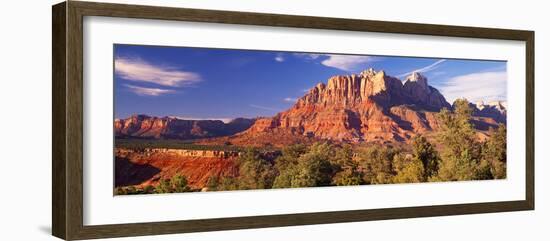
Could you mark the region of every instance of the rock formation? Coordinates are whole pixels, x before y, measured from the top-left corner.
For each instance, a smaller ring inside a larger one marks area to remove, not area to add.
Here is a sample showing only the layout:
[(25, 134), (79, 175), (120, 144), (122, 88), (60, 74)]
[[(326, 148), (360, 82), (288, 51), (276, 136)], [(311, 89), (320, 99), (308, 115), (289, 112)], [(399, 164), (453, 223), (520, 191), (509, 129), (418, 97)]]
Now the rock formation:
[(232, 135), (247, 129), (254, 123), (253, 119), (238, 118), (226, 123), (220, 120), (185, 120), (173, 117), (153, 117), (145, 115), (134, 115), (126, 119), (116, 119), (114, 124), (115, 136), (121, 138), (156, 138), (179, 139), (193, 139), (213, 137)]
[(502, 123), (506, 123), (507, 107), (507, 103), (503, 101), (493, 101), (486, 104), (482, 102), (477, 102), (474, 109), (474, 115), (492, 118), (498, 122)]
[(404, 141), (409, 139), (416, 134), (431, 131), (438, 127), (435, 114), (443, 108), (452, 108), (439, 91), (428, 84), (428, 79), (416, 71), (406, 78), (404, 83), (400, 80), (387, 74), (383, 71), (376, 71), (369, 69), (357, 74), (333, 76), (328, 80), (327, 84), (320, 83), (308, 91), (306, 95), (299, 99), (293, 107), (270, 118), (259, 119), (251, 128), (230, 138), (235, 144), (260, 144), (264, 141), (272, 141), (266, 144), (293, 142), (284, 138), (302, 141), (306, 138), (335, 140), (340, 141), (357, 142), (366, 141), (383, 142)]
[(157, 185), (161, 179), (169, 179), (177, 174), (184, 175), (187, 179), (189, 186), (194, 189), (199, 189), (205, 187), (210, 177), (233, 177), (238, 175), (237, 153), (226, 152), (200, 151), (165, 149), (127, 150), (117, 148), (115, 154), (115, 186), (139, 186)]
[(441, 93), (436, 89), (428, 85), (428, 81), (427, 78), (416, 72), (414, 72), (409, 76), (407, 77), (405, 82), (403, 86), (403, 90), (408, 98), (410, 104), (415, 104), (420, 106), (427, 110), (438, 111), (444, 107), (450, 108), (450, 106), (445, 99)]

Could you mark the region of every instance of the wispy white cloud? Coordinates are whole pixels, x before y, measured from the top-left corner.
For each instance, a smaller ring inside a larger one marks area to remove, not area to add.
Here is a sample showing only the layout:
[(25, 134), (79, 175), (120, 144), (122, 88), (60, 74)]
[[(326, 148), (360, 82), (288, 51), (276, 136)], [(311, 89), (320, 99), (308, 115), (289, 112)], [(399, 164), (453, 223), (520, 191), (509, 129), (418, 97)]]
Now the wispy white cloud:
[(446, 61), (445, 59), (441, 59), (427, 66), (413, 70), (409, 72), (404, 73), (397, 76), (398, 77), (400, 78), (405, 77), (415, 72), (424, 73), (431, 71), (437, 68), (438, 66)]
[(158, 96), (166, 94), (174, 93), (176, 92), (175, 90), (165, 89), (155, 88), (151, 88), (141, 87), (133, 85), (126, 84), (123, 86), (125, 86), (132, 92), (138, 95), (145, 96)]
[(284, 56), (283, 55), (279, 53), (280, 54), (277, 54), (275, 58), (274, 57), (275, 61), (280, 62), (284, 62), (285, 60)]
[(280, 111), (280, 109), (269, 107), (259, 105), (251, 104), (249, 106), (254, 108), (259, 109), (271, 111), (276, 111), (276, 112)]
[(125, 80), (153, 83), (164, 86), (177, 87), (183, 86), (198, 82), (202, 79), (199, 74), (193, 72), (181, 71), (172, 67), (156, 65), (149, 63), (138, 58), (129, 58), (117, 57), (115, 60), (115, 73)]
[(319, 63), (322, 65), (346, 71), (358, 71), (364, 69), (366, 64), (376, 60), (374, 57), (370, 56), (347, 55), (335, 54), (322, 54), (300, 53), (294, 53), (293, 56), (309, 61), (314, 61)]
[(340, 55), (325, 55), (329, 57), (321, 62), (321, 64), (326, 66), (335, 68), (340, 69), (346, 71), (356, 71), (365, 68), (365, 65), (373, 60), (372, 57), (368, 56), (341, 55)]
[(311, 60), (317, 59), (323, 55), (319, 54), (305, 53), (294, 53), (293, 55), (297, 57)]
[(450, 103), (459, 98), (466, 98), (471, 102), (484, 101), (486, 102), (496, 100), (506, 100), (507, 90), (507, 75), (506, 71), (487, 71), (485, 72), (478, 72), (454, 77), (442, 84), (438, 88), (445, 97)]
[(283, 99), (285, 102), (296, 102), (297, 100), (297, 98), (287, 97)]

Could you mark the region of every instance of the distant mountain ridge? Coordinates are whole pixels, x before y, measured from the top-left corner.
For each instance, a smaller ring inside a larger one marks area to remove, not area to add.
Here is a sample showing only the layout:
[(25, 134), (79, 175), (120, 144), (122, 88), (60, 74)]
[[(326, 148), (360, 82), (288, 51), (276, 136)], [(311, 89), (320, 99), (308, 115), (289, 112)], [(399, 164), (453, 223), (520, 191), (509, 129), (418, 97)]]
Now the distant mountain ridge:
[(493, 101), (486, 103), (482, 102), (478, 102), (474, 105), (472, 104), (471, 106), (474, 111), (474, 115), (477, 116), (487, 117), (495, 119), (498, 122), (502, 123), (506, 123), (507, 109), (507, 103), (503, 101)]
[(232, 135), (247, 129), (254, 123), (255, 119), (237, 118), (226, 123), (221, 120), (186, 120), (173, 117), (157, 117), (140, 114), (141, 115), (134, 115), (125, 119), (116, 119), (114, 125), (115, 136), (119, 138), (148, 138), (157, 139), (161, 138), (172, 139), (196, 139), (223, 136)]

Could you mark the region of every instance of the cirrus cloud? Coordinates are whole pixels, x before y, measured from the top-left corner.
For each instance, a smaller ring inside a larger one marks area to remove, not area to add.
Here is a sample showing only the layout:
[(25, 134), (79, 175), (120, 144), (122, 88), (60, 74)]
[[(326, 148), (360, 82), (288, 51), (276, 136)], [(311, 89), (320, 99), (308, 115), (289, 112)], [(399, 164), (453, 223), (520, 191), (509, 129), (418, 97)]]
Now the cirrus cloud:
[(441, 59), (427, 66), (416, 69), (409, 72), (404, 73), (397, 76), (397, 77), (401, 78), (410, 75), (415, 72), (421, 73), (425, 73), (433, 70), (437, 68), (438, 66), (446, 61), (446, 59)]
[(309, 60), (313, 60), (317, 59), (322, 56), (321, 54), (307, 53), (293, 53), (293, 55), (299, 58), (303, 58)]
[(285, 102), (295, 102), (299, 99), (291, 97), (287, 97), (283, 99)]
[(125, 80), (153, 83), (159, 85), (173, 87), (179, 87), (195, 83), (201, 81), (201, 78), (199, 74), (192, 72), (182, 71), (172, 67), (155, 65), (137, 58), (129, 58), (117, 57), (115, 60), (115, 73)]
[(438, 88), (448, 101), (452, 103), (459, 98), (467, 98), (470, 102), (485, 101), (485, 102), (499, 100), (506, 100), (507, 90), (507, 75), (506, 71), (486, 71), (484, 72), (480, 72), (462, 75), (454, 77), (448, 80)]
[(326, 66), (335, 68), (346, 71), (352, 71), (362, 69), (366, 63), (373, 61), (372, 57), (368, 56), (341, 55), (325, 55), (329, 57), (321, 62), (321, 64)]
[(142, 87), (127, 84), (123, 85), (129, 89), (127, 90), (129, 90), (134, 93), (141, 96), (158, 96), (166, 94), (174, 93), (177, 91), (169, 89), (152, 88)]
[(276, 62), (284, 62), (285, 60), (284, 56), (283, 55), (279, 53), (280, 54), (277, 54), (275, 58), (274, 58)]
[(295, 57), (303, 59), (308, 62), (313, 61), (325, 66), (334, 68), (339, 69), (345, 71), (356, 71), (364, 69), (366, 64), (378, 59), (372, 56), (358, 55), (332, 54), (325, 54), (303, 53), (293, 53)]

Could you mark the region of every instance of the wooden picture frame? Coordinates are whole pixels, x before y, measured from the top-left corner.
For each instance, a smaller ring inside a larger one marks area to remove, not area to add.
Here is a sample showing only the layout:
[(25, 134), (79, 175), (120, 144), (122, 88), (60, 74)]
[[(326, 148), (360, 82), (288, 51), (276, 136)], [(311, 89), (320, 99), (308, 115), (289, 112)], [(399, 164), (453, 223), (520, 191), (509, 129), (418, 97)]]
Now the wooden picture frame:
[[(528, 210), (534, 210), (534, 35), (533, 31), (467, 27), (346, 19), (236, 12), (130, 5), (71, 1), (53, 5), (52, 24), (52, 79), (53, 83), (52, 98), (53, 109), (52, 164), (52, 232), (54, 236), (68, 240), (179, 233), (302, 225), (423, 217)], [(159, 222), (88, 226), (83, 224), (83, 117), (83, 16), (102, 16), (124, 18), (134, 18), (269, 26), (390, 33), (523, 41), (527, 44), (525, 49), (526, 71), (526, 113), (525, 200), (481, 203), (376, 209), (243, 217)]]

